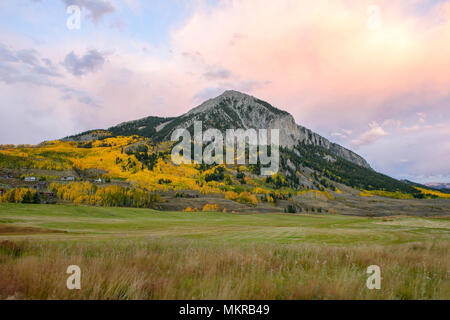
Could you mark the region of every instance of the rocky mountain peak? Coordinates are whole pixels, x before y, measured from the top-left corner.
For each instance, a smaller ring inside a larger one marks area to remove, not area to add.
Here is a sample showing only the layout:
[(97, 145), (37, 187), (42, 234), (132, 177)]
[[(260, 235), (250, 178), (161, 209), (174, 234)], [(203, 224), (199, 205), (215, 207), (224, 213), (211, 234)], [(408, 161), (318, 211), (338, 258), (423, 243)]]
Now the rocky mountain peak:
[(178, 120), (177, 124), (186, 128), (191, 126), (194, 121), (202, 121), (205, 128), (213, 127), (223, 131), (227, 129), (247, 128), (260, 129), (280, 129), (280, 145), (284, 147), (292, 148), (301, 143), (315, 145), (323, 147), (335, 155), (343, 158), (364, 167), (370, 168), (369, 164), (361, 157), (355, 153), (337, 144), (331, 142), (325, 138), (302, 126), (298, 125), (292, 115), (285, 111), (279, 109), (264, 101), (252, 96), (233, 90), (228, 90), (217, 97), (208, 100), (192, 110), (180, 117), (181, 123)]
[(361, 157), (355, 153), (337, 144), (331, 142), (325, 138), (302, 126), (298, 125), (292, 115), (285, 111), (279, 109), (264, 101), (250, 95), (233, 90), (228, 90), (216, 97), (208, 100), (179, 117), (170, 118), (150, 117), (124, 123), (108, 129), (111, 133), (118, 135), (125, 135), (136, 134), (148, 137), (156, 142), (170, 140), (172, 132), (179, 128), (193, 129), (194, 121), (201, 121), (204, 129), (215, 128), (224, 132), (228, 129), (279, 129), (280, 144), (282, 147), (293, 148), (301, 143), (323, 147), (334, 155), (342, 158), (364, 167), (370, 168), (369, 164)]
[(213, 109), (218, 109), (226, 107), (231, 108), (235, 111), (240, 113), (247, 111), (254, 108), (261, 109), (260, 111), (267, 112), (275, 114), (280, 113), (287, 113), (283, 111), (275, 108), (266, 102), (258, 99), (252, 96), (238, 91), (232, 90), (227, 90), (220, 95), (214, 98), (208, 100), (188, 112), (187, 115), (192, 115), (210, 111)]

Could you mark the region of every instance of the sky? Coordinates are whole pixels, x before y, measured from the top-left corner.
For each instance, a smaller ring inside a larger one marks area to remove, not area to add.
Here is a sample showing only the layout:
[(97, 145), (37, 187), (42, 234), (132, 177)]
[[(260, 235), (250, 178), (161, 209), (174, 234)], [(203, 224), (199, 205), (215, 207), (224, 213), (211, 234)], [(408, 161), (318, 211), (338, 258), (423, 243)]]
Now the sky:
[[(0, 0), (0, 144), (33, 144), (148, 116), (177, 116), (230, 88), (253, 95), (291, 113), (298, 123), (362, 155), (374, 169), (399, 179), (408, 179), (419, 182), (450, 182), (450, 1), (426, 0), (343, 0), (339, 1), (317, 0), (191, 0)], [(67, 11), (73, 5), (80, 9), (79, 20), (75, 11)]]

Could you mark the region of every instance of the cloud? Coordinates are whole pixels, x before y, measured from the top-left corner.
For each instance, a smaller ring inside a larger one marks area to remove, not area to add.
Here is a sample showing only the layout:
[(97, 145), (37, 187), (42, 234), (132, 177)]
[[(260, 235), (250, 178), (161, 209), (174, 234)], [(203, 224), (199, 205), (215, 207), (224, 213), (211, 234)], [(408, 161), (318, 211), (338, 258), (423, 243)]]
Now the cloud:
[(356, 147), (359, 147), (363, 145), (367, 145), (373, 143), (379, 139), (383, 137), (388, 135), (388, 133), (375, 121), (374, 121), (369, 124), (370, 129), (362, 134), (358, 139), (356, 139), (352, 140), (352, 144)]
[(0, 61), (7, 62), (21, 62), (25, 63), (29, 65), (35, 66), (39, 64), (38, 52), (34, 49), (24, 49), (16, 51), (1, 43), (0, 44)]
[(218, 67), (220, 68), (213, 68), (213, 69), (209, 71), (204, 73), (203, 75), (206, 79), (211, 80), (222, 79), (226, 79), (230, 77), (231, 76), (231, 72), (229, 70), (222, 68)]
[(350, 135), (354, 132), (352, 130), (344, 129), (342, 129), (342, 132), (347, 135)]
[(332, 135), (330, 136), (340, 138), (342, 139), (348, 137), (344, 134), (339, 132), (334, 132), (330, 134)]
[(345, 139), (349, 137), (353, 132), (352, 130), (346, 129), (340, 129), (339, 132), (332, 132), (331, 135), (332, 137), (336, 137), (341, 139)]
[(416, 113), (419, 118), (419, 122), (421, 123), (424, 123), (425, 122), (426, 114), (423, 112), (418, 112)]
[(387, 119), (382, 122), (381, 126), (385, 128), (399, 128), (401, 126), (402, 122), (402, 121), (394, 119)]
[[(100, 100), (95, 98), (85, 90), (75, 89), (69, 84), (62, 83), (56, 80), (63, 80), (64, 76), (49, 58), (41, 58), (41, 54), (36, 49), (25, 49), (15, 50), (1, 43), (0, 44), (0, 82), (12, 87), (15, 85), (28, 85), (47, 88), (58, 91), (63, 95), (61, 99), (66, 101), (74, 98), (81, 103), (93, 107), (98, 107), (101, 105)], [(75, 66), (79, 69), (84, 69), (79, 66)]]
[(106, 59), (96, 50), (92, 50), (88, 52), (83, 56), (79, 57), (72, 51), (68, 54), (65, 58), (62, 64), (66, 69), (70, 73), (76, 76), (81, 76), (89, 73), (93, 73), (101, 69)]
[(219, 95), (225, 91), (223, 87), (209, 87), (201, 90), (194, 95), (194, 99), (198, 102), (202, 102), (208, 99), (210, 99), (215, 97)]
[(213, 98), (221, 94), (227, 90), (234, 90), (244, 92), (251, 92), (256, 88), (260, 88), (270, 84), (270, 81), (263, 82), (252, 80), (235, 80), (237, 81), (225, 82), (221, 82), (218, 86), (212, 87), (207, 87), (202, 89), (195, 94), (193, 98), (195, 102), (199, 103), (211, 98)]
[(14, 53), (6, 46), (4, 44), (0, 43), (0, 61), (5, 62), (14, 62), (18, 61), (18, 59)]
[[(297, 122), (323, 135), (339, 138), (341, 143), (348, 148), (359, 147), (358, 151), (378, 170), (391, 174), (435, 174), (448, 171), (449, 149), (437, 142), (450, 140), (443, 127), (450, 127), (449, 103), (450, 71), (450, 3), (446, 1), (376, 0), (381, 12), (382, 22), (378, 30), (367, 28), (367, 3), (359, 0), (332, 1), (282, 0), (220, 0), (212, 2), (200, 0), (189, 5), (190, 14), (170, 25), (167, 42), (157, 45), (137, 24), (131, 24), (121, 33), (106, 27), (103, 34), (79, 32), (80, 38), (61, 43), (61, 33), (46, 45), (54, 61), (66, 60), (57, 53), (74, 51), (75, 59), (69, 60), (69, 72), (89, 75), (61, 79), (33, 66), (33, 52), (23, 56), (18, 68), (18, 56), (0, 46), (0, 81), (27, 81), (54, 84), (58, 81), (71, 88), (77, 88), (83, 92), (66, 94), (58, 89), (53, 101), (45, 101), (40, 108), (52, 103), (63, 108), (79, 108), (82, 93), (88, 94), (94, 103), (109, 108), (89, 108), (92, 119), (76, 118), (69, 112), (74, 125), (66, 128), (105, 127), (123, 121), (151, 115), (174, 116), (185, 112), (196, 105), (229, 89), (244, 91), (292, 113)], [(83, 67), (82, 58), (86, 47), (97, 48), (103, 52), (115, 51), (108, 58), (108, 63), (93, 68)], [(130, 23), (128, 11), (121, 15), (123, 6), (118, 0), (106, 1), (118, 9), (108, 26), (118, 18)], [(83, 7), (96, 21), (110, 17), (111, 8), (92, 14)], [(410, 159), (409, 165), (396, 166), (394, 159)], [(38, 56), (38, 66), (55, 69)], [(149, 6), (142, 3), (138, 9), (144, 16)]]
[(1, 43), (0, 44), (0, 82), (3, 82), (7, 84), (20, 83), (27, 83), (37, 85), (51, 85), (51, 81), (50, 78), (55, 77), (62, 77), (62, 76), (57, 67), (52, 64), (50, 60), (45, 58), (41, 59), (39, 53), (34, 49), (27, 49), (15, 50)]
[[(450, 125), (441, 125), (434, 125), (433, 128), (405, 133), (400, 130), (396, 132), (390, 133), (389, 138), (381, 139), (376, 143), (362, 148), (366, 157), (373, 159), (371, 164), (373, 168), (386, 174), (394, 176), (401, 179), (405, 178), (414, 181), (432, 181), (434, 176), (448, 177), (444, 180), (450, 181), (450, 168), (447, 163), (450, 163), (450, 152), (448, 146), (450, 139)], [(410, 160), (407, 162), (402, 162), (397, 160), (404, 159)]]
[(404, 133), (419, 132), (422, 128), (422, 127), (418, 125), (415, 125), (411, 127), (404, 127), (403, 130)]
[(93, 97), (87, 92), (69, 87), (65, 86), (59, 86), (60, 91), (62, 92), (63, 96), (61, 96), (61, 100), (65, 100), (66, 101), (71, 100), (74, 98), (79, 102), (83, 104), (87, 105), (91, 107), (100, 108), (101, 104), (100, 100)]
[(23, 49), (25, 50), (20, 50), (16, 52), (16, 56), (18, 59), (19, 60), (27, 64), (32, 65), (34, 66), (38, 64), (37, 51), (33, 49)]
[(88, 18), (92, 20), (94, 23), (98, 23), (105, 15), (112, 13), (116, 10), (115, 9), (110, 2), (103, 0), (60, 0), (67, 6), (74, 5), (78, 5), (79, 7), (88, 11)]
[[(198, 52), (205, 64), (214, 65), (218, 63), (233, 74), (244, 79), (270, 79), (273, 85), (268, 89), (251, 92), (282, 105), (291, 106), (294, 115), (306, 120), (312, 120), (318, 108), (332, 117), (323, 117), (322, 126), (326, 127), (334, 121), (345, 117), (345, 112), (335, 112), (339, 109), (359, 113), (363, 110), (365, 119), (360, 120), (370, 121), (383, 113), (399, 111), (406, 108), (406, 104), (394, 106), (388, 103), (402, 96), (400, 103), (416, 95), (422, 94), (422, 101), (443, 93), (450, 84), (450, 78), (441, 68), (450, 68), (450, 47), (447, 40), (450, 35), (450, 28), (448, 24), (433, 23), (437, 13), (441, 9), (439, 4), (427, 15), (416, 16), (411, 13), (412, 1), (378, 1), (384, 21), (378, 31), (367, 29), (367, 4), (355, 0), (343, 1), (281, 1), (261, 0), (257, 1), (221, 1), (217, 7), (199, 7), (185, 25), (173, 32), (173, 43), (178, 52)], [(407, 102), (416, 104), (419, 100), (411, 100)], [(294, 104), (301, 100), (301, 106)]]
[[(220, 92), (227, 84), (229, 89), (240, 79), (270, 80), (269, 84), (262, 86), (250, 86), (246, 92), (265, 100), (292, 113), (298, 123), (308, 127), (323, 135), (331, 134), (349, 148), (358, 148), (379, 171), (389, 172), (394, 166), (383, 159), (395, 149), (407, 153), (399, 158), (409, 158), (408, 150), (401, 147), (409, 141), (411, 133), (403, 132), (403, 127), (413, 127), (417, 120), (416, 113), (427, 113), (427, 117), (418, 118), (433, 124), (432, 116), (444, 115), (441, 121), (450, 125), (448, 110), (450, 79), (450, 74), (444, 70), (450, 70), (450, 3), (441, 1), (379, 0), (377, 4), (381, 11), (381, 26), (376, 30), (367, 27), (368, 16), (367, 12), (368, 4), (357, 0), (335, 1), (320, 0), (276, 1), (267, 0), (251, 1), (219, 1), (218, 6), (200, 5), (184, 25), (174, 30), (171, 41), (174, 52), (197, 53), (188, 55), (196, 62), (176, 65), (194, 73), (198, 65), (219, 65), (232, 73), (232, 78), (212, 85), (199, 80), (188, 82), (181, 77), (176, 80), (187, 85), (186, 89), (196, 92), (194, 99), (205, 98)], [(439, 130), (425, 132), (429, 140), (443, 139)], [(444, 162), (438, 162), (435, 169), (445, 171)], [(426, 148), (417, 144), (415, 152), (420, 152)], [(428, 151), (436, 156), (440, 149)], [(348, 128), (352, 133), (344, 133), (341, 128)], [(425, 1), (428, 10), (420, 10)], [(378, 152), (369, 152), (376, 147)], [(372, 124), (368, 129), (366, 123)]]
[[(427, 130), (436, 130), (445, 134), (449, 132), (444, 131), (448, 126), (447, 124), (443, 123), (436, 123), (432, 125), (419, 125), (417, 124), (409, 127), (405, 126), (402, 128), (402, 132), (406, 134), (411, 133), (421, 132), (425, 132)], [(420, 121), (418, 121), (422, 124), (424, 122)]]

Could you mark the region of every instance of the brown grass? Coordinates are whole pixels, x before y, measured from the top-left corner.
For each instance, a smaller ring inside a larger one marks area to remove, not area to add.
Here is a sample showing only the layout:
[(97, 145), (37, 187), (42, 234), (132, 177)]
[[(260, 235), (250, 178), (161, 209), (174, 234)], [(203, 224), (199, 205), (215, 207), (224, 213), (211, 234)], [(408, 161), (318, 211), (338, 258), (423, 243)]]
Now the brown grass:
[[(120, 240), (103, 243), (89, 243), (13, 242), (9, 241), (0, 243), (0, 299), (11, 299), (450, 299), (448, 242), (416, 243), (392, 246), (333, 247), (320, 245), (231, 244), (223, 243), (207, 244), (203, 242), (183, 240)], [(365, 285), (367, 277), (366, 268), (373, 264), (380, 265), (382, 273), (382, 290), (368, 290)], [(82, 269), (81, 290), (70, 291), (66, 287), (67, 267), (74, 264)]]
[(53, 230), (42, 228), (31, 227), (23, 226), (12, 225), (2, 224), (0, 222), (0, 235), (11, 235), (15, 234), (19, 235), (28, 234), (32, 234), (53, 233), (66, 233), (63, 231)]

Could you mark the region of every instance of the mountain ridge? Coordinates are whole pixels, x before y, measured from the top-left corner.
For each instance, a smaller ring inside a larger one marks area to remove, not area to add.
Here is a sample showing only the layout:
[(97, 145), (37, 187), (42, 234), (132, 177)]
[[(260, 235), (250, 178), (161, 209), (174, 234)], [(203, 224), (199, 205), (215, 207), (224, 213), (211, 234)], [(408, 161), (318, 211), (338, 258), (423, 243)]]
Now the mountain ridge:
[(73, 136), (64, 138), (65, 141), (76, 140), (76, 141), (93, 139), (96, 135), (92, 135), (92, 131), (109, 132), (114, 135), (131, 135), (135, 134), (147, 137), (156, 142), (169, 141), (173, 131), (178, 128), (193, 130), (193, 122), (202, 120), (204, 129), (217, 128), (223, 132), (227, 129), (280, 129), (280, 146), (291, 149), (300, 143), (309, 144), (325, 148), (333, 155), (344, 159), (363, 167), (372, 169), (364, 158), (352, 151), (329, 140), (307, 128), (296, 123), (294, 118), (289, 112), (276, 108), (269, 103), (247, 94), (232, 90), (228, 90), (216, 97), (209, 99), (185, 113), (177, 117), (163, 117), (151, 116), (121, 123), (106, 130), (93, 130)]
[[(28, 147), (6, 147), (0, 154), (0, 166), (12, 170), (5, 173), (17, 177), (24, 175), (21, 170), (49, 170), (45, 172), (32, 173), (47, 176), (52, 181), (63, 172), (73, 179), (93, 179), (97, 180), (107, 179), (115, 183), (141, 187), (147, 190), (198, 191), (202, 193), (234, 191), (228, 197), (252, 195), (252, 204), (257, 202), (254, 197), (269, 193), (286, 200), (287, 195), (311, 191), (334, 192), (335, 197), (343, 193), (348, 196), (373, 197), (380, 196), (400, 199), (447, 198), (447, 194), (405, 181), (398, 180), (373, 170), (362, 157), (296, 123), (291, 114), (255, 97), (235, 91), (225, 91), (222, 95), (208, 100), (178, 117), (163, 117), (151, 116), (121, 123), (108, 129), (92, 130), (73, 136)], [(203, 129), (215, 128), (223, 132), (229, 129), (280, 129), (279, 167), (276, 173), (266, 177), (261, 171), (266, 166), (260, 162), (245, 165), (227, 164), (210, 165), (206, 164), (182, 166), (174, 164), (171, 160), (172, 134), (175, 129), (185, 128), (193, 134), (195, 121), (201, 121)]]

